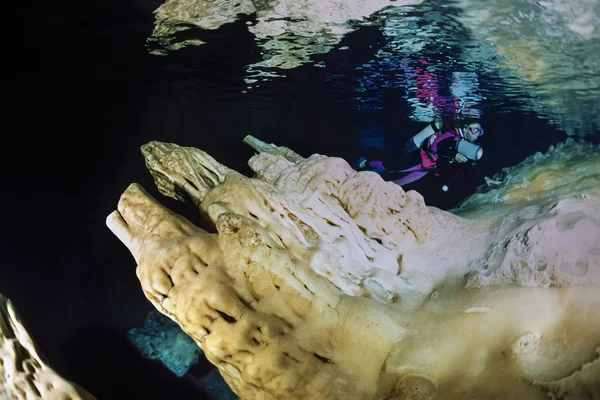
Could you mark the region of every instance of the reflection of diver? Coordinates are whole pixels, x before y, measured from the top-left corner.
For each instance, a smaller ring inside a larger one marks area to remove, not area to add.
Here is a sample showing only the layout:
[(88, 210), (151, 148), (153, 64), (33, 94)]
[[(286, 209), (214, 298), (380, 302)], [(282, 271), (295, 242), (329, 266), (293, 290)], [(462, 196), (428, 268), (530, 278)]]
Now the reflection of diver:
[[(408, 58), (404, 58), (400, 63), (405, 75), (405, 88), (407, 92), (407, 100), (409, 97), (409, 92), (414, 92), (413, 95), (417, 102), (409, 101), (413, 108), (413, 117), (422, 121), (426, 121), (432, 118), (435, 114), (452, 115), (459, 112), (460, 104), (459, 98), (452, 93), (449, 95), (444, 95), (440, 93), (440, 89), (444, 86), (439, 80), (438, 73), (431, 71), (427, 71), (431, 63), (424, 59), (415, 60)], [(416, 62), (416, 66), (410, 66)]]
[[(373, 171), (381, 175), (384, 180), (393, 182), (402, 186), (416, 181), (432, 171), (437, 173), (440, 160), (446, 160), (450, 163), (456, 162), (464, 163), (470, 160), (474, 162), (480, 159), (483, 152), (482, 148), (475, 144), (478, 138), (485, 132), (476, 118), (471, 118), (452, 122), (444, 121), (432, 122), (421, 131), (406, 142), (404, 148), (404, 155), (393, 160), (387, 161), (385, 167), (382, 161), (378, 160), (369, 161), (363, 157), (351, 165), (358, 171)], [(448, 190), (446, 185), (443, 190)]]
[[(481, 115), (478, 111), (478, 104), (482, 98), (478, 95), (479, 89), (477, 74), (473, 72), (453, 71), (450, 76), (440, 77), (440, 71), (436, 70), (431, 62), (425, 59), (413, 59), (408, 57), (401, 60), (399, 64), (403, 71), (405, 79), (400, 82), (406, 91), (406, 98), (412, 108), (412, 118), (421, 121), (431, 120), (436, 115)], [(449, 89), (449, 93), (444, 94), (445, 88)]]

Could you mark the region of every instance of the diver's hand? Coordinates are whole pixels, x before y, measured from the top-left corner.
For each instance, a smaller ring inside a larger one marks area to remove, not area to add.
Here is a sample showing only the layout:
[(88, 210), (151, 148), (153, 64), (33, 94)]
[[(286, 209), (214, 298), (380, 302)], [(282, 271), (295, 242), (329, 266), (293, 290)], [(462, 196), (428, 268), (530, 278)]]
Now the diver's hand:
[(460, 163), (463, 163), (467, 161), (468, 160), (466, 156), (465, 156), (461, 153), (456, 153), (455, 158), (456, 161)]

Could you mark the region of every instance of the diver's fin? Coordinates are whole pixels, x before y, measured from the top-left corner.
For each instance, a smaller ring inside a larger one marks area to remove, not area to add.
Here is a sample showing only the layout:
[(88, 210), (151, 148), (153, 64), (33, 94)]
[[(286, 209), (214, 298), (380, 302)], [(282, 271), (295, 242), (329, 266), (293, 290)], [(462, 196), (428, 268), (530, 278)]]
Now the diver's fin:
[(362, 157), (352, 163), (351, 166), (354, 169), (358, 171), (362, 170), (366, 167), (367, 163), (368, 160), (364, 157)]

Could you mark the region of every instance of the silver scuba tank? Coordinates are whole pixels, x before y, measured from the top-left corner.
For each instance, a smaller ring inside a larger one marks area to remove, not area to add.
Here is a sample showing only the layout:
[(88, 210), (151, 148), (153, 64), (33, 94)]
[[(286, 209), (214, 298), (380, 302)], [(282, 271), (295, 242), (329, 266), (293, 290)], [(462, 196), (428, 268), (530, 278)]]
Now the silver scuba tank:
[(411, 138), (405, 142), (405, 153), (411, 153), (421, 148), (421, 146), (426, 139), (438, 131), (442, 126), (443, 122), (442, 117), (438, 115), (425, 127), (419, 132)]
[(429, 124), (422, 130), (411, 138), (406, 141), (405, 146), (405, 153), (411, 153), (419, 149), (424, 141), (430, 136), (436, 132), (435, 125), (434, 123)]
[(479, 146), (464, 139), (460, 139), (457, 143), (456, 147), (457, 151), (465, 156), (469, 159), (475, 161), (479, 160), (483, 154), (483, 149)]

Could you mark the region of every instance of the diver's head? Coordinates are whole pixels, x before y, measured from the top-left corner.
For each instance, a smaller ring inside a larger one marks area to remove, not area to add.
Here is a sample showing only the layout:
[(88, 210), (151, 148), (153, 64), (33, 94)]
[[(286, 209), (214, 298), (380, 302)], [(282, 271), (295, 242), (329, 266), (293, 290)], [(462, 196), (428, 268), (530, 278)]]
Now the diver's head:
[(463, 121), (463, 125), (460, 129), (463, 137), (471, 142), (475, 142), (478, 138), (482, 136), (485, 130), (481, 126), (479, 120), (475, 119), (467, 119)]

